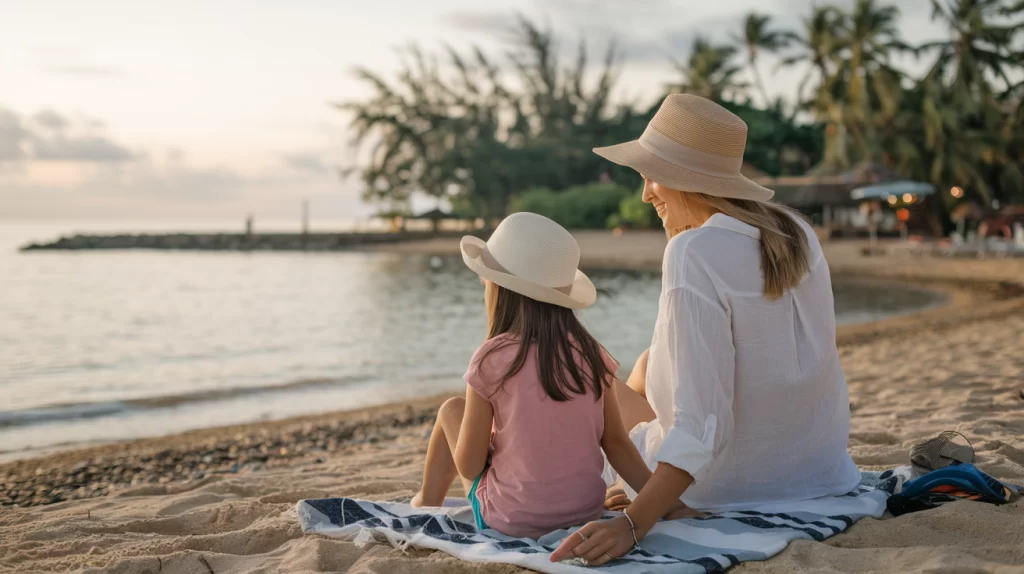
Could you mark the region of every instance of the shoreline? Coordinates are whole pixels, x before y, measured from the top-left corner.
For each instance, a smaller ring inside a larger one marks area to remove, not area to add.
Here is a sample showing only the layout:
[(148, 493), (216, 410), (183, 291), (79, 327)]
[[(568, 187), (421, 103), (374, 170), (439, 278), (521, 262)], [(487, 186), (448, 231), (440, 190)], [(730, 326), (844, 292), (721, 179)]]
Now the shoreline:
[[(387, 404), (383, 398), (360, 401), (357, 408), (342, 402), (329, 410), (307, 409), (311, 412), (246, 419), (242, 417), (226, 421), (203, 421), (196, 424), (186, 420), (177, 428), (165, 425), (156, 429), (150, 428), (134, 437), (117, 437), (115, 432), (90, 440), (85, 436), (68, 437), (68, 442), (40, 445), (30, 437), (0, 453), (0, 470), (6, 464), (21, 460), (29, 460), (106, 445), (172, 436), (194, 429), (213, 428), (237, 424), (259, 424), (306, 416), (315, 417), (325, 412), (343, 416), (347, 412), (359, 412), (363, 405), (376, 406)], [(609, 232), (576, 232), (581, 243), (589, 247), (583, 262), (586, 269), (599, 269), (648, 274), (660, 272), (660, 259), (666, 242), (664, 234), (647, 232), (632, 233), (618, 238)], [(916, 316), (959, 301), (959, 307), (966, 307), (986, 285), (970, 286), (954, 281), (939, 285), (930, 282), (874, 278), (873, 274), (844, 272), (834, 275), (837, 280), (863, 285), (903, 285), (927, 290), (941, 300), (929, 301), (925, 307), (879, 312), (885, 318), (872, 320), (870, 311), (863, 317), (856, 317), (857, 322), (838, 326), (839, 340), (843, 341), (845, 336), (860, 337), (866, 333), (889, 332), (891, 324), (906, 325), (907, 317)], [(413, 241), (384, 248), (378, 247), (359, 250), (365, 252), (396, 253), (424, 257), (438, 255), (458, 258), (458, 238), (433, 237), (426, 241)], [(183, 394), (121, 401), (110, 401), (111, 409), (133, 412), (135, 403), (148, 407), (172, 405), (189, 397)], [(252, 388), (254, 392), (328, 383), (329, 379), (303, 379), (264, 387)], [(237, 390), (201, 390), (202, 395), (230, 397), (238, 394)], [(92, 423), (99, 425), (118, 425), (117, 418)], [(30, 423), (20, 432), (27, 437), (34, 425)], [(54, 405), (54, 411), (64, 406), (77, 407), (81, 405)], [(215, 422), (216, 427), (203, 427), (210, 422)], [(35, 442), (37, 446), (20, 447)], [(912, 329), (915, 322), (911, 320), (908, 328)], [(926, 301), (933, 297), (922, 294)], [(391, 402), (397, 398), (388, 397), (386, 401)], [(93, 418), (87, 414), (83, 419)]]
[[(1013, 269), (990, 270), (997, 260), (978, 261), (989, 273), (968, 273), (959, 268), (964, 262), (960, 260), (933, 260), (934, 265), (895, 268), (884, 259), (860, 257), (857, 252), (864, 242), (851, 241), (825, 245), (833, 278), (871, 283), (898, 284), (930, 290), (941, 295), (943, 300), (926, 308), (897, 314), (875, 321), (837, 326), (837, 346), (842, 347), (880, 340), (901, 338), (923, 329), (935, 332), (954, 330), (972, 323), (1024, 312), (1024, 264), (1018, 276)], [(399, 412), (422, 419), (424, 412), (436, 408), (449, 394), (434, 396), (353, 409), (197, 429), (158, 436), (95, 444), (59, 445), (41, 449), (40, 453), (0, 462), (0, 478), (23, 475), (30, 466), (38, 476), (46, 475), (45, 469), (58, 470), (67, 466), (69, 458), (79, 461), (75, 466), (113, 463), (124, 464), (126, 459), (144, 457), (168, 450), (181, 450), (190, 455), (205, 449), (211, 452), (198, 454), (200, 460), (206, 456), (213, 456), (221, 465), (207, 464), (198, 471), (204, 476), (209, 472), (246, 471), (297, 459), (298, 451), (282, 455), (269, 446), (266, 452), (250, 453), (240, 458), (215, 458), (230, 447), (220, 444), (219, 437), (230, 436), (243, 441), (258, 436), (294, 434), (295, 430), (337, 426), (340, 421), (351, 422), (361, 428), (371, 424), (375, 418), (395, 417)], [(660, 272), (660, 258), (666, 242), (662, 233), (643, 232), (639, 242), (633, 237), (624, 242), (605, 232), (576, 232), (579, 242), (603, 256), (583, 256), (580, 267), (606, 270)], [(450, 256), (458, 254), (458, 238), (433, 237), (425, 240), (366, 247), (366, 250), (408, 254)], [(33, 495), (30, 500), (14, 500), (0, 489), (0, 507), (15, 503), (48, 504), (63, 501), (63, 497)], [(594, 243), (609, 240), (626, 245), (627, 250), (599, 250)], [(196, 480), (194, 471), (176, 479)], [(121, 486), (138, 485), (137, 481), (117, 484)], [(79, 492), (75, 500), (91, 494)], [(317, 447), (313, 446), (308, 454), (316, 454)]]
[[(833, 279), (856, 283), (880, 285), (898, 285), (926, 290), (936, 294), (938, 300), (924, 308), (896, 312), (877, 320), (837, 325), (837, 344), (841, 345), (874, 338), (898, 336), (923, 327), (932, 329), (948, 327), (1024, 308), (1024, 286), (1002, 285), (996, 281), (959, 278), (931, 280), (927, 277), (892, 276), (873, 269), (850, 269), (841, 266), (832, 271)], [(183, 438), (196, 432), (207, 431), (233, 432), (237, 427), (258, 428), (268, 425), (283, 425), (334, 417), (359, 416), (380, 408), (395, 407), (433, 398), (428, 396), (405, 401), (383, 403), (362, 407), (288, 416), (280, 419), (262, 419), (121, 440), (57, 444), (24, 450), (0, 452), (0, 473), (10, 466), (20, 462), (41, 461), (51, 457), (58, 457), (128, 444), (158, 442), (166, 439)], [(640, 246), (639, 257), (627, 260), (613, 250), (613, 257), (584, 257), (580, 265), (590, 269), (626, 272), (660, 272), (660, 256), (666, 242), (662, 233), (641, 232), (626, 239), (625, 246), (632, 247)], [(375, 246), (362, 250), (417, 255), (458, 256), (458, 238), (432, 237), (428, 239), (385, 246)], [(613, 237), (609, 232), (576, 232), (582, 243)], [(301, 384), (321, 384), (319, 380), (301, 382)], [(617, 244), (622, 240), (612, 238)], [(994, 299), (1000, 305), (992, 305)], [(637, 236), (643, 236), (638, 243)]]
[[(525, 572), (513, 566), (471, 564), (428, 550), (397, 550), (383, 543), (366, 546), (302, 533), (291, 513), (300, 499), (339, 496), (379, 500), (407, 500), (418, 489), (428, 433), (437, 407), (448, 394), (376, 407), (197, 430), (167, 436), (74, 449), (0, 465), (0, 560), (17, 570), (205, 571), (203, 564), (213, 571), (294, 570), (332, 571)], [(858, 242), (826, 245), (832, 276), (905, 283), (947, 293), (945, 303), (913, 313), (837, 328), (837, 344), (850, 392), (851, 422), (848, 450), (860, 468), (879, 470), (909, 463), (909, 447), (950, 428), (962, 432), (973, 442), (979, 468), (997, 478), (1024, 484), (1024, 357), (1019, 342), (1024, 329), (1024, 261), (943, 259), (927, 256), (861, 257)], [(1024, 565), (1024, 508), (1020, 502), (999, 507), (973, 502), (957, 502), (933, 510), (880, 520), (863, 519), (845, 533), (822, 543), (798, 540), (771, 561), (741, 564), (736, 572), (962, 571), (995, 572)], [(646, 271), (660, 252), (630, 253), (629, 245), (658, 245), (650, 236), (640, 242), (618, 242), (606, 258), (588, 258), (584, 266), (622, 269), (625, 260)], [(443, 255), (452, 245), (401, 245), (399, 252)], [(591, 250), (613, 237), (581, 239)], [(10, 493), (16, 493), (22, 507), (12, 507)]]

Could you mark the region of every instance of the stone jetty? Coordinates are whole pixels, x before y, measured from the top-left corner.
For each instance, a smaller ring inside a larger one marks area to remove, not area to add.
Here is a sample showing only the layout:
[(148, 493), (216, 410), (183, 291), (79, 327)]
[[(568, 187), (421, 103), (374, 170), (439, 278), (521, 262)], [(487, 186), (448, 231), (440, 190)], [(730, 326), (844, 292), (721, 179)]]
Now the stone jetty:
[(248, 251), (336, 251), (383, 244), (451, 237), (461, 237), (468, 232), (454, 232), (336, 233), (263, 233), (256, 234), (234, 233), (117, 234), (113, 235), (100, 235), (84, 234), (62, 237), (53, 242), (28, 244), (22, 247), (21, 251), (50, 250), (142, 249), (171, 250)]

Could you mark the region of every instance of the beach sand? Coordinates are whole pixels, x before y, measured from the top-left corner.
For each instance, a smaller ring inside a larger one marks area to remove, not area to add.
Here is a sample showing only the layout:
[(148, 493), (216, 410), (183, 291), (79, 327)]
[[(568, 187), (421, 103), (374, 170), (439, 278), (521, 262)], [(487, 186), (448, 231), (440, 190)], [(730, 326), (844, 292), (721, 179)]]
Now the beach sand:
[[(417, 490), (431, 417), (442, 397), (360, 411), (199, 431), (181, 435), (74, 451), (0, 466), (0, 496), (19, 492), (24, 503), (46, 502), (56, 489), (74, 488), (76, 500), (18, 508), (0, 507), (0, 571), (223, 572), (335, 571), (366, 572), (519, 572), (517, 566), (469, 564), (429, 550), (400, 551), (383, 542), (365, 546), (301, 533), (292, 508), (302, 498), (345, 496), (389, 500), (408, 498)], [(959, 430), (974, 443), (980, 468), (999, 478), (1024, 484), (1024, 260), (949, 260), (900, 256), (861, 258), (856, 243), (828, 244), (827, 254), (834, 273), (904, 280), (950, 291), (947, 305), (908, 316), (839, 329), (839, 349), (850, 390), (852, 414), (850, 452), (861, 467), (881, 469), (907, 463), (910, 445), (949, 429)], [(847, 532), (821, 543), (799, 540), (769, 562), (741, 564), (734, 572), (1024, 572), (1024, 510), (1020, 502), (1002, 507), (959, 501), (933, 510), (883, 520), (863, 519)], [(579, 236), (583, 253), (602, 253), (583, 262), (590, 267), (657, 267), (664, 240), (655, 234), (628, 234), (624, 239), (596, 233)], [(422, 253), (452, 253), (452, 241), (392, 247)]]

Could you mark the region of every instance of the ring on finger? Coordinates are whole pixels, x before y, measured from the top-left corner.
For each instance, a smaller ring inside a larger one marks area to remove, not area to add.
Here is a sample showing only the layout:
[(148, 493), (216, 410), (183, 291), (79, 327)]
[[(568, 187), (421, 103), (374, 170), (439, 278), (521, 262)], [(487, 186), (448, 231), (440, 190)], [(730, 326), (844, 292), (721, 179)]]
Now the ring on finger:
[(586, 542), (588, 538), (587, 536), (583, 534), (581, 530), (577, 530), (574, 534), (578, 534), (581, 538), (583, 542)]
[(614, 560), (614, 557), (613, 557), (608, 553), (607, 552), (602, 555), (603, 556), (607, 558), (607, 562)]

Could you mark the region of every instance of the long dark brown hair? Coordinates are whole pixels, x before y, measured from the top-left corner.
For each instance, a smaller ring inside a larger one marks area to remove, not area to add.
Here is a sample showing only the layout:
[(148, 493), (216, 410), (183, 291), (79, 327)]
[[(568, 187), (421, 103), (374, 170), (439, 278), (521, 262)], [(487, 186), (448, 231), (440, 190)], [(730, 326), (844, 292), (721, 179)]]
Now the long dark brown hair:
[(485, 361), (490, 354), (510, 345), (519, 345), (516, 356), (498, 383), (498, 389), (522, 369), (532, 348), (536, 348), (539, 379), (547, 395), (555, 401), (569, 401), (573, 395), (584, 395), (593, 392), (597, 401), (615, 376), (605, 363), (603, 348), (584, 327), (571, 309), (532, 299), (486, 281), (486, 295), (489, 320), (488, 340), (503, 334), (511, 335), (510, 341), (500, 343), (486, 353), (480, 361)]

